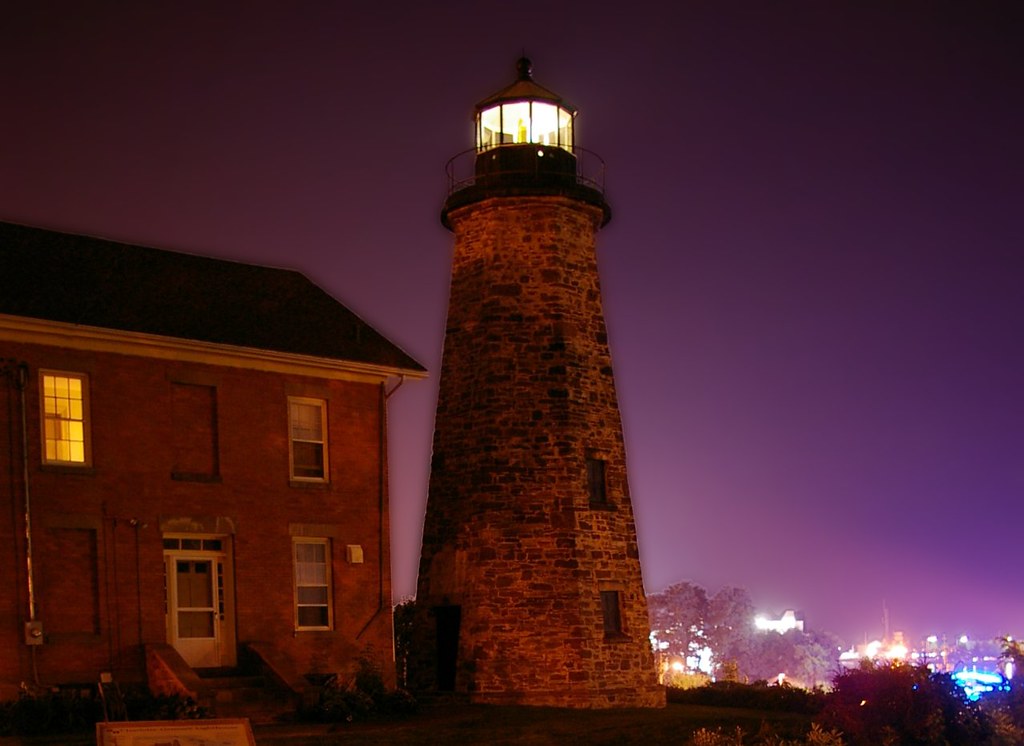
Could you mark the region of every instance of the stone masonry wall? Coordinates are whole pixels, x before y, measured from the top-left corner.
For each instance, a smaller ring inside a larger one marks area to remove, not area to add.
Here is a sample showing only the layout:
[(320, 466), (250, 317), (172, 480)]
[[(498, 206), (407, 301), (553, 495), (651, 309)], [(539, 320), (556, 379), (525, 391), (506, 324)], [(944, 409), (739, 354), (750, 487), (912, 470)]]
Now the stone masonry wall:
[[(634, 522), (626, 474), (625, 451), (602, 307), (595, 246), (602, 210), (562, 196), (493, 197), (449, 213), (456, 239), (418, 595), (420, 621), (419, 658), (413, 662), (413, 685), (427, 689), (437, 687), (437, 607), (459, 607), (460, 619), (454, 687), (479, 702), (588, 707), (661, 706), (665, 696), (656, 683)], [(587, 476), (587, 458), (606, 462), (607, 503), (591, 505)], [(619, 592), (622, 633), (605, 634), (600, 591)]]

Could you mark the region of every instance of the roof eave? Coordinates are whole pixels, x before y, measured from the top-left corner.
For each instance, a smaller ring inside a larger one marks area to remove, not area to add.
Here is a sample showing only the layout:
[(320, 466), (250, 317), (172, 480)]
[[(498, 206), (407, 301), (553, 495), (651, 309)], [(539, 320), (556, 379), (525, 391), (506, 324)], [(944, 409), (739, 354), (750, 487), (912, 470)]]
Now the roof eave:
[(0, 314), (0, 339), (32, 344), (133, 355), (158, 359), (200, 363), (345, 380), (376, 381), (397, 377), (424, 379), (429, 375), (421, 369), (284, 352), (156, 335), (4, 314)]

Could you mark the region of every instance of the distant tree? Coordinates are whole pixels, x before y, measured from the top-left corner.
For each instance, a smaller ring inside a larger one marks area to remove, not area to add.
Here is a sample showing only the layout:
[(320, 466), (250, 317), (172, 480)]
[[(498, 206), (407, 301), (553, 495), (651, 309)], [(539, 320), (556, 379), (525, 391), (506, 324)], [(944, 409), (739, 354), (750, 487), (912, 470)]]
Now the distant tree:
[(796, 631), (792, 630), (784, 634), (773, 632), (761, 632), (752, 636), (741, 666), (741, 670), (745, 677), (752, 681), (764, 680), (773, 682), (781, 673), (791, 677), (796, 657), (795, 653)]
[(813, 631), (808, 633), (798, 632), (794, 641), (794, 666), (788, 673), (794, 682), (809, 688), (827, 684), (836, 676), (839, 670), (838, 655), (840, 645), (837, 638), (829, 633)]
[(993, 719), (999, 728), (1010, 729), (1019, 736), (1017, 740), (1005, 739), (1005, 743), (1024, 743), (1024, 645), (1008, 636), (994, 640), (1002, 647), (1002, 657), (1013, 664), (1011, 684), (1009, 691), (985, 696), (982, 701), (983, 708)]
[(737, 671), (742, 671), (750, 650), (752, 636), (756, 633), (754, 626), (754, 607), (749, 595), (744, 589), (726, 586), (708, 600), (705, 622), (705, 632), (708, 643), (714, 654), (715, 672), (718, 677), (725, 678), (722, 666), (727, 665), (730, 672), (735, 676)]
[(1013, 680), (1016, 682), (1024, 682), (1024, 646), (1019, 640), (1015, 640), (1008, 636), (1003, 638), (996, 638), (996, 642), (1000, 644), (1002, 656), (1013, 664)]
[(660, 656), (677, 659), (693, 658), (706, 648), (711, 650), (711, 673), (718, 680), (740, 681), (775, 680), (781, 672), (792, 683), (810, 688), (828, 682), (838, 669), (838, 640), (826, 633), (792, 630), (784, 634), (758, 631), (754, 625), (755, 610), (748, 593), (742, 588), (726, 586), (709, 598), (702, 587), (690, 582), (680, 582), (648, 598), (652, 634), (661, 646)]
[(781, 634), (771, 631), (759, 632), (751, 636), (741, 659), (741, 671), (748, 680), (776, 680), (779, 674), (784, 674), (787, 682), (808, 688), (825, 684), (833, 678), (838, 669), (838, 645), (834, 637), (826, 633), (807, 633), (794, 629)]
[(663, 654), (684, 658), (695, 654), (707, 644), (704, 638), (705, 619), (708, 607), (708, 602), (705, 590), (701, 586), (685, 581), (671, 586), (661, 593), (648, 596), (649, 617), (653, 636), (663, 647)]

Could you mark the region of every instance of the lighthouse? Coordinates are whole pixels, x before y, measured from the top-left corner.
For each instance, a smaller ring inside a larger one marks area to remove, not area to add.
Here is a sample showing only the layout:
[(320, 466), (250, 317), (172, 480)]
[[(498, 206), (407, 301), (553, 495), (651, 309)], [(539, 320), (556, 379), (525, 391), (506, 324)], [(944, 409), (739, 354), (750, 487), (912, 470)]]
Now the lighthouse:
[(518, 60), (516, 80), (474, 107), (475, 145), (448, 163), (448, 192), (440, 220), (454, 235), (454, 255), (416, 605), (416, 624), (408, 684), (417, 691), (451, 692), (478, 703), (597, 708), (662, 706), (665, 692), (657, 683), (609, 344), (603, 313), (596, 253), (596, 236), (612, 215), (604, 194), (603, 161), (575, 143), (576, 110), (558, 95), (534, 81), (529, 59)]

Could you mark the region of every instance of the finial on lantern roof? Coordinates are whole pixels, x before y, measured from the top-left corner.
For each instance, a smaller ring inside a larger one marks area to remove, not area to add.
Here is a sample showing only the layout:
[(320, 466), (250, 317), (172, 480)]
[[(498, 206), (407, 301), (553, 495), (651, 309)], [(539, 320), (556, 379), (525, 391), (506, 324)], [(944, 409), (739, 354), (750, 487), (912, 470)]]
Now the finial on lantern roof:
[(523, 81), (532, 80), (532, 62), (527, 57), (523, 56), (517, 61), (516, 66), (518, 76), (518, 80)]

